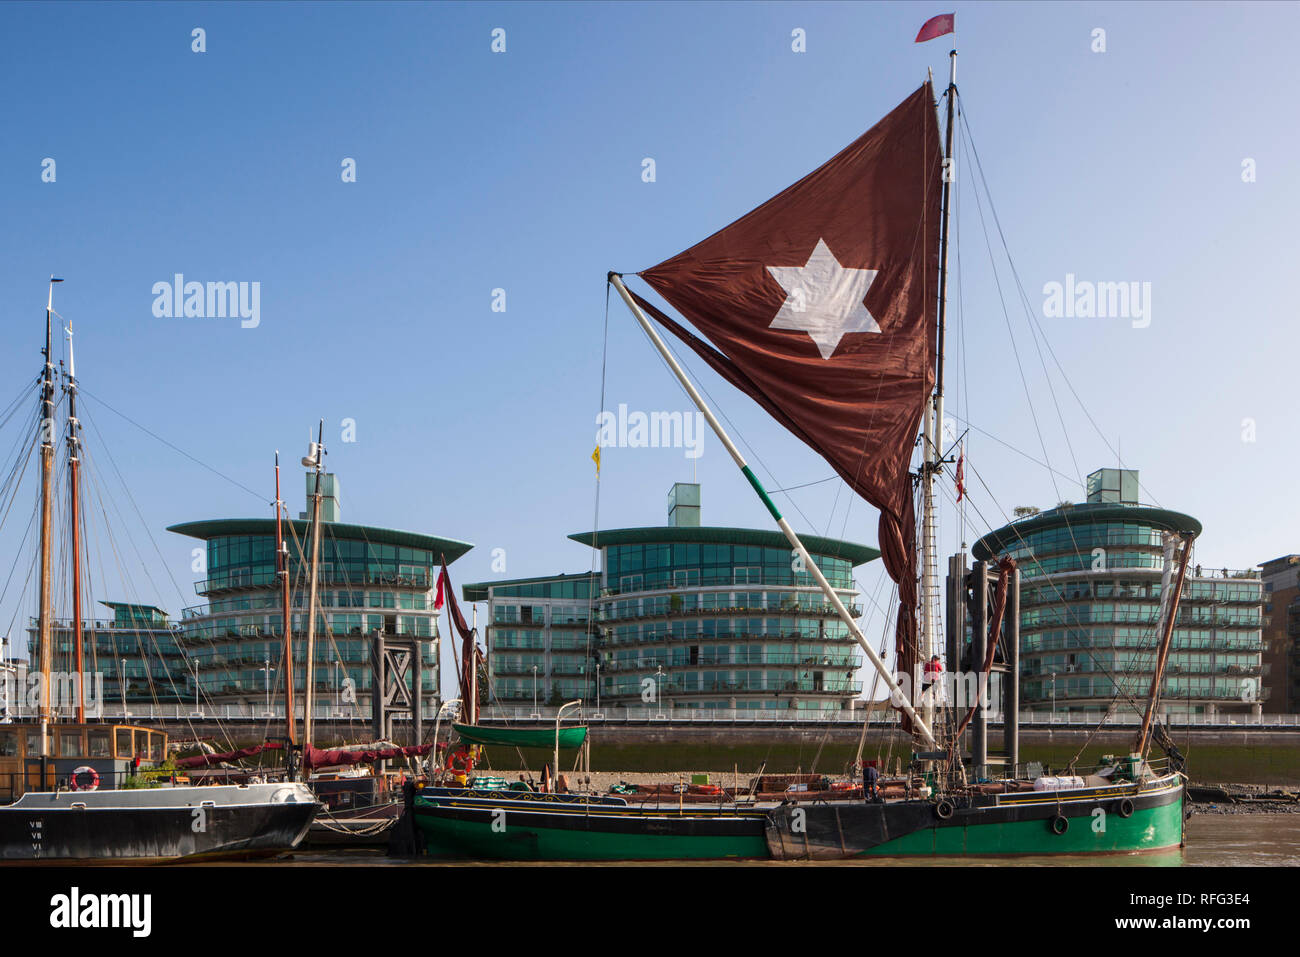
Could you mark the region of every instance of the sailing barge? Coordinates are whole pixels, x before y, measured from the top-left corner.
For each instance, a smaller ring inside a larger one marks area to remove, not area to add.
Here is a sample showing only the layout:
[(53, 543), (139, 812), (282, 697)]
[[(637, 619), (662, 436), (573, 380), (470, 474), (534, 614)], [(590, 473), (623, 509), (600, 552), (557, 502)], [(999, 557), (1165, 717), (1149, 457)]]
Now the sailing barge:
[[(944, 345), (957, 60), (953, 50), (942, 151), (932, 84), (926, 82), (885, 118), (817, 170), (712, 236), (637, 276), (692, 323), (700, 336), (627, 287), (620, 273), (607, 278), (788, 540), (796, 566), (816, 582), (889, 691), (915, 752), (903, 798), (797, 803), (797, 795), (767, 808), (722, 807), (707, 816), (709, 826), (735, 828), (722, 842), (682, 808), (675, 815), (590, 797), (551, 802), (488, 792), (432, 793), (415, 801), (415, 817), (430, 840), (482, 857), (556, 860), (755, 856), (744, 827), (762, 818), (767, 857), (818, 860), (878, 855), (1002, 855), (1130, 853), (1180, 847), (1183, 841), (1185, 777), (1179, 767), (1162, 768), (1146, 759), (1153, 740), (1168, 742), (1155, 716), (1193, 536), (1167, 536), (1160, 643), (1142, 727), (1132, 753), (1089, 773), (1017, 779), (1012, 767), (1000, 779), (987, 762), (963, 760), (962, 736), (982, 702), (963, 715), (921, 694), (923, 665), (944, 652), (938, 619), (938, 476), (955, 460), (944, 436)], [(897, 585), (896, 662), (898, 679), (867, 638), (662, 337), (663, 328), (824, 458), (850, 487), (880, 511), (879, 539), (886, 569)], [(986, 689), (1002, 630), (1007, 588), (1019, 585), (1014, 561), (1003, 560), (993, 621), (980, 620), (972, 630), (972, 669)], [(1178, 582), (1169, 581), (1180, 544)], [(914, 472), (911, 457), (919, 446), (922, 460)]]

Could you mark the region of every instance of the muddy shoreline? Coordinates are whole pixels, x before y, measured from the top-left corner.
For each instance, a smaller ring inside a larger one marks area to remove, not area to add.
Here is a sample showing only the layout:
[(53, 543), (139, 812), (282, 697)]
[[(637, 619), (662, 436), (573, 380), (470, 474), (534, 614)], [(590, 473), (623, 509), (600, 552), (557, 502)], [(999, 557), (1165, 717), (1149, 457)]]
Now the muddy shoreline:
[(1234, 784), (1188, 784), (1188, 803), (1195, 813), (1231, 815), (1263, 813), (1274, 814), (1300, 814), (1300, 793), (1293, 789), (1256, 785)]

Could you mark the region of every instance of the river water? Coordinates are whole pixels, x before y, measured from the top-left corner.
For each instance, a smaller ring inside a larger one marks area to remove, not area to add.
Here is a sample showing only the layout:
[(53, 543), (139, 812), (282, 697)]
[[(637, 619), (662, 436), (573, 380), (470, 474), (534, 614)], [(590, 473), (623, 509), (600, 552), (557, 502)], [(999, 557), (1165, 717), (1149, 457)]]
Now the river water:
[[(896, 866), (902, 860), (910, 865), (1011, 866), (1195, 867), (1202, 866), (1300, 866), (1300, 814), (1280, 813), (1216, 814), (1199, 812), (1188, 820), (1186, 848), (1147, 854), (1092, 856), (1045, 856), (1026, 858), (909, 857), (905, 859), (867, 859), (829, 863), (729, 862), (682, 862), (716, 866), (788, 867), (795, 866), (825, 866), (848, 867)], [(299, 852), (290, 858), (267, 862), (271, 866), (334, 866), (427, 867), (476, 866), (463, 861), (453, 864), (439, 861), (390, 859), (380, 851), (309, 852)], [(519, 866), (556, 866), (551, 864), (525, 864)]]

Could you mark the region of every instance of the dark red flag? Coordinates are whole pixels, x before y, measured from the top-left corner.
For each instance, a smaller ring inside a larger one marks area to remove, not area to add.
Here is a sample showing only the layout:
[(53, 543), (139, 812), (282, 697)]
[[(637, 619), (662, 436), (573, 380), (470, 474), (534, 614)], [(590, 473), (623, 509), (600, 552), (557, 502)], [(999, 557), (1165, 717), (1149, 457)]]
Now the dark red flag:
[(933, 17), (924, 24), (918, 33), (914, 42), (924, 42), (940, 36), (953, 33), (955, 29), (955, 13), (950, 13)]
[(934, 382), (941, 156), (933, 93), (927, 83), (870, 130), (818, 169), (718, 233), (639, 275), (711, 341), (712, 347), (651, 306), (654, 317), (829, 462), (851, 487), (880, 510), (879, 541), (887, 570), (899, 586), (898, 666), (910, 674), (915, 658), (916, 562), (912, 481), (909, 466), (923, 408)]
[(437, 590), (435, 600), (435, 610), (440, 610), (444, 600), (447, 602), (453, 625), (462, 642), (459, 673), (460, 691), (463, 708), (469, 723), (473, 723), (477, 713), (477, 702), (473, 700), (472, 668), (476, 668), (476, 656), (481, 657), (478, 652), (475, 633), (466, 621), (457, 602), (444, 557), (437, 582)]

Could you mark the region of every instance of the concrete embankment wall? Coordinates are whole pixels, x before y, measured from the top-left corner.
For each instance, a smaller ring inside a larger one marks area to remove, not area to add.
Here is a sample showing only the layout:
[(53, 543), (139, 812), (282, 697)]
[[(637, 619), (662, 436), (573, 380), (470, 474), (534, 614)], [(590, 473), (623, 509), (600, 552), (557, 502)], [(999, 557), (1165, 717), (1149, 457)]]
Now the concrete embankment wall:
[[(591, 767), (594, 771), (674, 775), (694, 769), (729, 775), (753, 776), (764, 763), (768, 773), (787, 773), (799, 770), (841, 775), (856, 754), (861, 729), (846, 727), (812, 727), (660, 726), (600, 726), (592, 729)], [(1300, 731), (1249, 729), (1175, 729), (1174, 739), (1188, 760), (1189, 773), (1197, 783), (1231, 783), (1300, 786)], [(1125, 753), (1132, 745), (1136, 728), (1105, 729), (1089, 738), (1089, 729), (1032, 727), (1021, 730), (1021, 762), (1037, 761), (1054, 768), (1063, 768), (1083, 748), (1080, 765), (1095, 764), (1102, 753)], [(491, 768), (514, 777), (524, 767), (536, 773), (552, 759), (550, 750), (493, 747), (486, 750)], [(873, 730), (868, 733), (864, 756), (884, 759), (891, 768), (894, 760), (906, 761), (911, 742), (902, 736)], [(353, 727), (321, 729), (320, 746), (369, 741), (364, 724)], [(191, 739), (196, 733), (224, 746), (226, 739), (216, 726), (167, 727), (175, 739)], [(258, 742), (263, 737), (245, 728), (225, 727), (237, 747)], [(1001, 750), (1001, 729), (994, 727), (989, 736), (991, 751)], [(562, 770), (571, 770), (575, 752), (561, 754)]]
[[(689, 768), (706, 768), (717, 774), (754, 774), (764, 763), (768, 773), (806, 771), (841, 774), (856, 755), (860, 732), (845, 728), (656, 728), (603, 728), (592, 731), (591, 769), (674, 774)], [(1187, 758), (1189, 773), (1198, 782), (1226, 782), (1291, 786), (1300, 784), (1300, 732), (1200, 730), (1173, 736)], [(1021, 762), (1038, 761), (1055, 768), (1065, 767), (1082, 748), (1081, 765), (1096, 764), (1101, 754), (1126, 752), (1132, 745), (1136, 730), (1102, 731), (1089, 739), (1087, 731), (1075, 729), (1023, 729), (1021, 733)], [(911, 741), (898, 735), (868, 734), (864, 757), (906, 761)], [(494, 768), (517, 772), (521, 766), (521, 752), (513, 748), (492, 748), (487, 755)], [(526, 767), (536, 770), (552, 759), (549, 753), (536, 749), (522, 749)], [(1001, 742), (1000, 728), (990, 735), (990, 749), (999, 750)], [(571, 765), (572, 753), (560, 755), (562, 765)]]

